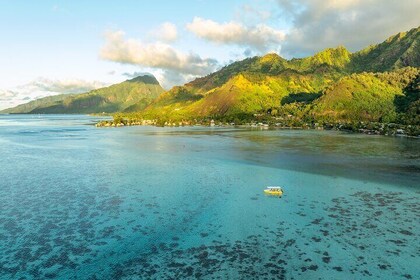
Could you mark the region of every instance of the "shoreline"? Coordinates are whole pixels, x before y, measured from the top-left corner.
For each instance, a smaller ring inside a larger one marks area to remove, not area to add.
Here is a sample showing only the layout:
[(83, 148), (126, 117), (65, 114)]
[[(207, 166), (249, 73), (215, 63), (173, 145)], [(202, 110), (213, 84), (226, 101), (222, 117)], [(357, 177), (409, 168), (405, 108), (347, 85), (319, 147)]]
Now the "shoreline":
[(271, 123), (255, 122), (239, 124), (218, 122), (217, 125), (214, 121), (206, 122), (193, 122), (189, 121), (173, 122), (169, 122), (161, 123), (156, 120), (126, 121), (115, 122), (113, 119), (109, 121), (102, 121), (95, 124), (95, 127), (100, 128), (105, 127), (112, 128), (132, 126), (144, 126), (167, 127), (195, 127), (224, 128), (228, 127), (233, 128), (241, 128), (265, 130), (275, 129), (290, 130), (331, 130), (359, 134), (388, 136), (420, 139), (420, 134), (412, 135), (406, 132), (414, 127), (414, 131), (418, 131), (418, 127), (416, 126), (391, 123), (387, 124), (383, 123), (362, 123), (356, 124), (343, 123), (305, 124), (298, 126), (293, 126), (280, 123)]

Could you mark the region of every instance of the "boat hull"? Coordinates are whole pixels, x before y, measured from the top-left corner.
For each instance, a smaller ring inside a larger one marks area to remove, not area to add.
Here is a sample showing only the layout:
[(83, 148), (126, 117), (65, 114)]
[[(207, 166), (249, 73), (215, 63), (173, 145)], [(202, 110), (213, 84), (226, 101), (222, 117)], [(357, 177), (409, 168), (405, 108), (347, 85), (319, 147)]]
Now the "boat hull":
[(264, 190), (264, 194), (272, 196), (282, 196), (283, 192), (282, 191), (278, 191)]

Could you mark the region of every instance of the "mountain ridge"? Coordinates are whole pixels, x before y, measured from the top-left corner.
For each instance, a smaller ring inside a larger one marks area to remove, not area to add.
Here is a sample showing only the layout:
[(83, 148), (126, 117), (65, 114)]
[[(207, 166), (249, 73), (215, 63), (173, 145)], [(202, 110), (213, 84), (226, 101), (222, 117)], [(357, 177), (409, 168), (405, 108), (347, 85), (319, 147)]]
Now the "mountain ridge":
[[(211, 74), (194, 80), (182, 86), (177, 86), (164, 93), (142, 111), (138, 113), (138, 118), (161, 119), (185, 119), (201, 117), (215, 118), (238, 115), (251, 115), (274, 111), (285, 111), (289, 115), (291, 107), (303, 104), (300, 100), (305, 100), (304, 108), (312, 118), (322, 119), (326, 116), (318, 110), (324, 106), (320, 103), (331, 99), (323, 96), (335, 94), (339, 97), (338, 89), (347, 87), (354, 90), (355, 98), (350, 99), (361, 106), (349, 106), (349, 110), (332, 114), (341, 120), (357, 120), (378, 121), (383, 120), (396, 121), (394, 98), (404, 94), (404, 83), (394, 82), (399, 79), (407, 79), (411, 81), (417, 77), (420, 64), (420, 52), (415, 50), (420, 44), (420, 27), (390, 37), (380, 44), (373, 45), (351, 54), (344, 46), (322, 50), (311, 57), (287, 59), (273, 53), (258, 57), (247, 58), (230, 64)], [(365, 93), (367, 99), (382, 105), (379, 111), (371, 104), (362, 101)], [(374, 73), (390, 73), (383, 76), (386, 81), (377, 78)], [(339, 110), (337, 106), (324, 107), (329, 110)], [(394, 113), (388, 114), (384, 108), (391, 109)], [(365, 71), (373, 75), (364, 75)], [(343, 100), (336, 99), (339, 104)], [(383, 105), (382, 98), (386, 101)], [(303, 112), (293, 112), (299, 114)]]

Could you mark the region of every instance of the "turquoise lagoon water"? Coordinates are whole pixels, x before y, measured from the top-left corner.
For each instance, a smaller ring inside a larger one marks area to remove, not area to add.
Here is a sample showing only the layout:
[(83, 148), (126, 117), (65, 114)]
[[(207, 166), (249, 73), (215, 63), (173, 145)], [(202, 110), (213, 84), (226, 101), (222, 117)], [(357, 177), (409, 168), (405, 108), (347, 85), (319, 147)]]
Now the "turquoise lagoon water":
[[(0, 116), (0, 279), (327, 279), (420, 279), (419, 263), (420, 141), (415, 139), (370, 136), (327, 131), (258, 130), (201, 127), (169, 128), (144, 127), (110, 128), (96, 128), (92, 125), (99, 118), (83, 116), (10, 116)], [(283, 185), (286, 193), (282, 199), (263, 196), (262, 190), (267, 185)]]

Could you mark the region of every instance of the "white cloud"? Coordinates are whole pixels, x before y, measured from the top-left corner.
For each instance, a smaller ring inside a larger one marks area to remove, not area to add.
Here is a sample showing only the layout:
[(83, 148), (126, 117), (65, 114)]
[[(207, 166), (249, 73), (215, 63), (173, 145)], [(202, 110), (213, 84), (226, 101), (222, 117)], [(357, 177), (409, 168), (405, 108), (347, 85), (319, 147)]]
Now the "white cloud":
[(161, 24), (158, 29), (157, 29), (153, 32), (155, 37), (159, 40), (165, 42), (173, 42), (177, 40), (178, 38), (178, 33), (177, 28), (175, 24), (168, 22), (164, 22), (166, 23)]
[(390, 36), (402, 31), (405, 31), (420, 25), (420, 17), (417, 15), (420, 10), (420, 1), (416, 0), (404, 0), (400, 1), (388, 0), (277, 0), (282, 12), (282, 17), (288, 17), (290, 22), (292, 22), (292, 27), (286, 36), (285, 41), (282, 47), (282, 52), (294, 56), (308, 55), (328, 47), (333, 47), (339, 45), (343, 45), (347, 47), (352, 51), (357, 51), (371, 44), (378, 43)]
[(105, 60), (126, 64), (136, 65), (157, 70), (161, 70), (161, 79), (158, 78), (163, 85), (171, 84), (165, 80), (165, 72), (167, 75), (174, 73), (187, 77), (193, 77), (202, 76), (211, 73), (218, 67), (218, 63), (215, 59), (205, 58), (205, 59), (194, 53), (184, 53), (179, 51), (167, 44), (159, 42), (153, 43), (144, 43), (138, 40), (132, 39), (126, 39), (124, 31), (106, 32), (106, 42), (100, 52), (100, 57)]
[(213, 42), (221, 44), (232, 44), (254, 49), (263, 52), (275, 50), (278, 51), (280, 44), (284, 39), (285, 35), (283, 31), (274, 29), (264, 24), (260, 24), (252, 27), (248, 27), (238, 22), (232, 21), (224, 23), (219, 23), (211, 20), (195, 17), (191, 23), (187, 24), (187, 29), (200, 38)]
[(141, 76), (150, 76), (154, 77), (155, 76), (151, 73), (147, 72), (140, 72), (134, 71), (136, 72), (126, 72), (122, 73), (122, 75), (129, 78), (130, 79), (135, 78)]
[(242, 22), (253, 23), (253, 24), (258, 23), (260, 23), (268, 20), (273, 16), (271, 11), (268, 10), (261, 7), (261, 5), (256, 5), (244, 4), (239, 6), (235, 12), (235, 20)]
[(97, 81), (88, 81), (77, 79), (53, 80), (48, 79), (44, 78), (40, 78), (36, 80), (21, 87), (21, 88), (34, 90), (35, 91), (40, 91), (58, 93), (80, 93), (89, 91), (93, 89), (99, 88), (104, 86), (107, 84)]
[(109, 85), (104, 83), (96, 81), (87, 81), (79, 79), (51, 80), (42, 77), (26, 84), (18, 86), (12, 89), (0, 89), (0, 110), (18, 105), (33, 100), (43, 97), (59, 94), (68, 93), (81, 93)]
[(182, 85), (198, 77), (197, 75), (188, 74), (184, 74), (177, 71), (169, 70), (159, 70), (154, 73), (154, 74), (156, 78), (164, 89), (170, 89), (172, 86), (177, 85)]

